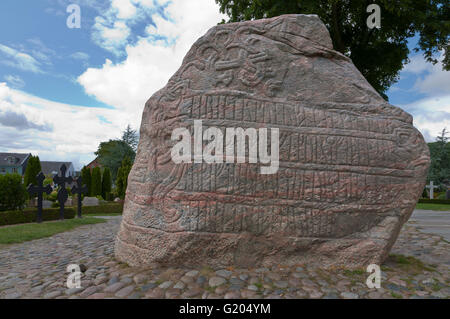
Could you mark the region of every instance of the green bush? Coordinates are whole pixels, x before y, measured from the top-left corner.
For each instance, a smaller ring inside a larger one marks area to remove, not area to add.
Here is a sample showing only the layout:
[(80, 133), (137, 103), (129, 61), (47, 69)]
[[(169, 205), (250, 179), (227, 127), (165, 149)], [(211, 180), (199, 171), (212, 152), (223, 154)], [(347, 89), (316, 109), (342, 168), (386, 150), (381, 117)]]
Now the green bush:
[(104, 170), (102, 178), (102, 196), (105, 200), (109, 200), (110, 195), (109, 194), (111, 191), (112, 185), (112, 181), (110, 169), (107, 166)]
[[(27, 223), (32, 223), (37, 221), (37, 208), (28, 208), (21, 211), (8, 211), (0, 212), (0, 226), (20, 224)], [(43, 209), (43, 221), (51, 221), (59, 219), (59, 209), (54, 209)], [(75, 209), (71, 208), (64, 208), (64, 215), (65, 219), (73, 219), (75, 216)]]
[(116, 183), (117, 187), (118, 196), (122, 199), (124, 199), (126, 194), (127, 186), (128, 176), (132, 168), (132, 164), (131, 160), (127, 157), (126, 156), (122, 162), (122, 164), (118, 170)]
[(19, 209), (24, 207), (26, 202), (27, 196), (27, 191), (25, 187), (22, 183), (22, 177), (18, 174), (6, 174), (4, 175), (0, 175), (0, 211), (14, 210)]
[(54, 191), (53, 191), (49, 194), (47, 195), (45, 192), (43, 195), (43, 199), (55, 202), (56, 200), (57, 202), (57, 195), (58, 191), (56, 190)]
[(92, 195), (91, 182), (92, 179), (91, 174), (91, 170), (87, 167), (86, 166), (82, 168), (81, 174), (82, 180), (82, 184), (87, 186), (88, 190), (87, 196), (91, 196)]
[(419, 199), (419, 203), (426, 203), (443, 204), (449, 204), (450, 206), (450, 200), (442, 199)]
[(122, 214), (123, 210), (123, 204), (119, 203), (116, 203), (112, 204), (108, 204), (97, 206), (83, 206), (82, 209), (82, 214), (90, 215), (101, 214)]
[(95, 197), (102, 194), (102, 182), (101, 171), (99, 167), (95, 167), (92, 171), (92, 178), (91, 183), (92, 189), (92, 194), (91, 196)]
[(53, 185), (53, 178), (49, 177), (46, 177), (44, 181), (43, 182), (43, 186), (49, 185)]
[(38, 156), (31, 156), (28, 160), (28, 161), (24, 176), (24, 183), (25, 187), (27, 187), (31, 184), (36, 185), (37, 181), (36, 177), (41, 171), (41, 165), (40, 160)]
[(440, 192), (438, 196), (436, 196), (436, 199), (443, 200), (447, 199), (446, 198), (446, 192), (442, 192), (441, 194)]
[(111, 201), (113, 201), (117, 198), (119, 198), (118, 191), (117, 187), (114, 187), (112, 190), (111, 195), (110, 193), (111, 199)]
[(113, 198), (112, 200), (112, 193), (108, 192), (104, 194), (106, 195), (105, 196), (104, 200), (110, 202), (112, 202)]

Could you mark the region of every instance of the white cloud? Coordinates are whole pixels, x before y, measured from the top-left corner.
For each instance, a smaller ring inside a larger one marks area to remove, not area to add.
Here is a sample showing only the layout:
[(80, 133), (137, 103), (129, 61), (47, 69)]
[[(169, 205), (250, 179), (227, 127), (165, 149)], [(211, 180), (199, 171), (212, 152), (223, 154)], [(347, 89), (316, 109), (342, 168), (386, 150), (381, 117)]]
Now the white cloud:
[[(0, 119), (8, 120), (7, 126), (0, 122), (0, 132), (1, 130), (0, 151), (21, 152), (38, 154), (42, 160), (67, 160), (75, 162), (78, 168), (95, 158), (94, 153), (97, 149), (100, 142), (120, 137), (121, 132), (125, 129), (127, 123), (123, 123), (124, 113), (118, 110), (99, 108), (91, 108), (59, 103), (33, 96), (11, 88), (5, 83), (0, 83)], [(100, 116), (104, 118), (111, 123), (100, 120)], [(14, 124), (8, 119), (14, 119)]]
[(12, 87), (17, 88), (21, 88), (25, 86), (25, 84), (24, 80), (20, 77), (16, 75), (5, 75), (4, 78)]
[(127, 39), (131, 33), (130, 29), (125, 22), (121, 21), (116, 21), (112, 23), (102, 17), (97, 17), (95, 20), (94, 30), (92, 36), (93, 40), (100, 46), (118, 56), (122, 55), (122, 47), (126, 45)]
[(89, 54), (82, 52), (76, 52), (72, 54), (71, 53), (70, 57), (77, 60), (85, 60), (83, 61), (89, 60), (90, 57)]
[[(99, 100), (115, 107), (117, 109), (91, 108), (54, 102), (34, 96), (12, 88), (12, 84), (0, 83), (0, 109), (6, 114), (4, 118), (14, 118), (17, 125), (21, 124), (21, 129), (0, 124), (0, 150), (14, 152), (31, 152), (40, 156), (41, 160), (72, 160), (78, 168), (92, 160), (100, 142), (119, 137), (128, 123), (138, 129), (145, 102), (154, 92), (163, 87), (180, 65), (184, 56), (193, 43), (211, 27), (217, 24), (223, 17), (219, 12), (218, 6), (212, 0), (175, 0), (168, 4), (166, 12), (173, 23), (160, 18), (155, 20), (157, 25), (156, 29), (147, 28), (147, 33), (133, 45), (126, 45), (131, 25), (151, 12), (154, 17), (159, 17), (153, 0), (123, 0), (138, 8), (134, 15), (132, 7), (119, 1), (115, 2), (116, 10), (98, 17), (93, 36), (104, 47), (113, 51), (123, 45), (122, 51), (126, 53), (126, 59), (116, 64), (107, 59), (102, 67), (88, 69), (78, 78), (78, 82), (84, 86), (86, 92)], [(37, 71), (43, 62), (3, 45), (0, 51), (24, 69)], [(174, 40), (169, 47), (165, 41), (155, 42), (153, 36), (163, 34)], [(87, 58), (80, 52), (75, 52), (70, 58)], [(160, 5), (168, 2), (164, 0), (158, 0)], [(144, 14), (142, 8), (148, 9)]]
[[(219, 13), (219, 7), (213, 0), (173, 0), (166, 9), (167, 14), (172, 22), (163, 19), (156, 14), (152, 17), (157, 27), (147, 25), (147, 38), (142, 38), (134, 45), (128, 45), (126, 49), (127, 57), (123, 62), (115, 64), (108, 59), (101, 68), (89, 68), (78, 78), (78, 82), (83, 86), (86, 92), (103, 102), (125, 112), (128, 122), (137, 127), (140, 122), (144, 105), (150, 96), (163, 87), (181, 65), (183, 58), (194, 42), (210, 28), (220, 22), (224, 16)], [(163, 35), (173, 41), (169, 47), (165, 41), (153, 41), (155, 35)]]
[(413, 115), (414, 120), (414, 124), (422, 133), (427, 141), (428, 142), (434, 142), (436, 138), (442, 130), (444, 128), (450, 129), (450, 94), (448, 95), (424, 98), (413, 103), (402, 105), (398, 105)]
[(430, 73), (420, 78), (415, 82), (414, 88), (418, 89), (422, 93), (426, 93), (431, 95), (435, 95), (450, 94), (450, 72), (442, 70), (437, 64), (431, 68)]
[(418, 92), (431, 95), (446, 95), (450, 94), (450, 72), (442, 69), (442, 60), (445, 54), (441, 53), (438, 63), (434, 65), (427, 62), (422, 55), (418, 54), (410, 58), (411, 62), (405, 66), (402, 72), (411, 73), (417, 76), (417, 79), (414, 85), (413, 89)]
[[(410, 57), (410, 63), (406, 65), (402, 71), (401, 76), (412, 76), (415, 81), (411, 88), (405, 89), (412, 94), (419, 94), (425, 97), (408, 104), (398, 105), (413, 115), (414, 120), (414, 124), (423, 134), (427, 142), (433, 142), (442, 130), (444, 128), (450, 129), (450, 72), (442, 70), (442, 62), (443, 54), (442, 52), (437, 64), (428, 63), (421, 54), (417, 54)], [(394, 86), (390, 91), (400, 90), (398, 86)]]
[(24, 71), (28, 71), (36, 73), (41, 73), (40, 64), (36, 59), (29, 55), (7, 46), (0, 44), (0, 53), (3, 53), (4, 57), (0, 59), (1, 63)]
[[(158, 35), (164, 35), (173, 36), (174, 32), (169, 34), (163, 29), (169, 29), (179, 34), (180, 19), (175, 25), (165, 21), (161, 16), (162, 6), (169, 6), (169, 11), (172, 10), (174, 18), (184, 18), (184, 15), (194, 14), (192, 17), (188, 17), (194, 24), (188, 26), (194, 28), (198, 27), (200, 22), (205, 20), (205, 17), (199, 18), (199, 11), (204, 15), (211, 13), (210, 8), (214, 8), (214, 12), (208, 18), (219, 16), (219, 7), (211, 0), (176, 0), (172, 1), (164, 0), (112, 0), (108, 9), (103, 11), (103, 13), (95, 18), (95, 23), (93, 27), (92, 39), (96, 44), (105, 49), (120, 57), (124, 56), (126, 47), (129, 43), (131, 36), (134, 35), (133, 41), (140, 37), (137, 34), (133, 34), (133, 27), (138, 23), (151, 24), (153, 18), (158, 25)], [(183, 7), (183, 11), (178, 9)]]
[(416, 54), (411, 57), (409, 57), (410, 62), (404, 66), (402, 72), (417, 74), (423, 73), (425, 71), (429, 68), (431, 64), (426, 61), (424, 57), (420, 54)]
[(27, 41), (31, 46), (31, 51), (32, 56), (39, 60), (39, 61), (49, 65), (52, 64), (51, 59), (57, 55), (56, 51), (53, 50), (47, 47), (40, 39), (40, 38), (35, 37), (33, 38), (27, 40)]
[(95, 43), (101, 47), (113, 53), (117, 56), (123, 56), (127, 41), (131, 34), (131, 26), (139, 20), (143, 20), (148, 16), (150, 16), (151, 9), (154, 8), (154, 2), (147, 0), (112, 0), (108, 9), (104, 11), (102, 15), (96, 17), (93, 29), (92, 38)]
[(120, 19), (129, 19), (135, 16), (137, 10), (133, 3), (127, 0), (112, 0), (112, 4), (111, 5), (117, 12), (117, 17)]

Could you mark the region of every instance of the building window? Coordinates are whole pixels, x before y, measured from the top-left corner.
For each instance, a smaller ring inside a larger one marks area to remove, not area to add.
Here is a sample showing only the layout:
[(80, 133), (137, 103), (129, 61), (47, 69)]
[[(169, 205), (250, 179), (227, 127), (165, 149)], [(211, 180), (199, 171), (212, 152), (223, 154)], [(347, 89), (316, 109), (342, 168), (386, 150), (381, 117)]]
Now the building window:
[(17, 173), (17, 169), (15, 166), (13, 169), (12, 167), (12, 172), (15, 173)]
[(1, 168), (0, 173), (6, 173), (6, 169), (5, 168)]

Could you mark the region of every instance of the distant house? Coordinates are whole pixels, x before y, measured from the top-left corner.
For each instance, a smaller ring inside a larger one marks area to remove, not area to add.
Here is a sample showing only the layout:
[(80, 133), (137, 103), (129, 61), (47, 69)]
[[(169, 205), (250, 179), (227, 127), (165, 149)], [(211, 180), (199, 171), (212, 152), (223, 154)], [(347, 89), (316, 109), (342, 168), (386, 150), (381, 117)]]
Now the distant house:
[(102, 166), (99, 161), (98, 158), (97, 156), (97, 158), (87, 165), (85, 166), (88, 168), (92, 169), (98, 167), (102, 168)]
[(57, 162), (45, 161), (41, 161), (41, 165), (42, 171), (43, 172), (45, 176), (53, 176), (57, 174), (59, 175), (60, 173), (60, 169), (63, 164), (65, 164), (67, 169), (66, 173), (66, 177), (72, 176), (76, 176), (74, 167), (72, 163), (70, 162)]
[(0, 174), (15, 173), (19, 174), (23, 176), (25, 173), (26, 167), (31, 154), (6, 153), (0, 153)]

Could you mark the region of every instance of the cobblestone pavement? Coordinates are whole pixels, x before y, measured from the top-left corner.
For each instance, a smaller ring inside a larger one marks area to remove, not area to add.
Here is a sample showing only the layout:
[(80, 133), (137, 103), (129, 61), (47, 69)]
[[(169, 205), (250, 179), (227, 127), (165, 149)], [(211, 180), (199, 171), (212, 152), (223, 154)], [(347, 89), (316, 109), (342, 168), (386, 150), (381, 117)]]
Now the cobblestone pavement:
[[(120, 223), (120, 217), (109, 217), (107, 223), (83, 226), (69, 232), (58, 234), (52, 237), (19, 244), (0, 247), (0, 298), (87, 298), (92, 299), (115, 298), (225, 298), (373, 298), (450, 298), (450, 244), (439, 236), (418, 231), (413, 221), (405, 225), (393, 249), (392, 254), (382, 267), (382, 289), (369, 289), (365, 283), (369, 274), (363, 270), (355, 271), (344, 270), (328, 271), (310, 268), (306, 265), (299, 265), (295, 267), (286, 267), (279, 265), (270, 269), (265, 268), (253, 269), (182, 269), (166, 268), (136, 269), (115, 261), (113, 257), (113, 248), (114, 238)], [(67, 264), (83, 264), (88, 268), (82, 276), (82, 288), (66, 289)]]

